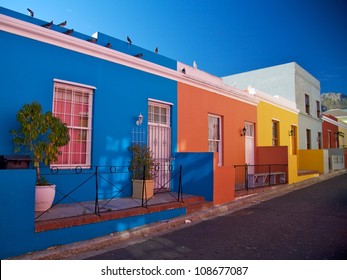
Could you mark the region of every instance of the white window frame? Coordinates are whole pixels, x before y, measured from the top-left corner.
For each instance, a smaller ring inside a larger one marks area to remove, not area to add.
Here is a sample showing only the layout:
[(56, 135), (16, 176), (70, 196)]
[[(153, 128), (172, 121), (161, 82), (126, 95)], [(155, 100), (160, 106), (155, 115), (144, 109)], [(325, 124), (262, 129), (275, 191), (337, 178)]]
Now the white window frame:
[[(218, 153), (218, 166), (222, 166), (223, 164), (223, 148), (222, 121), (222, 117), (217, 115), (212, 114), (208, 114), (208, 148), (209, 152), (213, 152)], [(210, 134), (211, 124), (213, 123), (209, 122), (213, 119), (213, 120), (217, 120), (218, 126), (218, 131), (217, 129), (218, 134), (212, 138), (210, 138), (211, 132)], [(210, 143), (217, 143), (217, 151), (211, 149), (210, 147)]]
[[(91, 155), (92, 133), (92, 125), (93, 95), (96, 88), (92, 86), (85, 85), (77, 83), (54, 79), (53, 102), (53, 107), (52, 111), (55, 116), (57, 114), (56, 103), (56, 88), (62, 89), (66, 91), (68, 90), (72, 92), (72, 105), (76, 100), (76, 92), (81, 93), (81, 92), (85, 95), (87, 95), (88, 101), (87, 100), (88, 110), (87, 115), (82, 112), (77, 113), (75, 112), (71, 112), (70, 118), (78, 114), (84, 119), (83, 122), (87, 119), (87, 125), (75, 126), (67, 124), (69, 130), (70, 140), (68, 144), (70, 152), (65, 154), (65, 160), (67, 160), (67, 163), (54, 163), (50, 166), (54, 167), (65, 168), (73, 167), (90, 168), (91, 164)], [(82, 162), (82, 155), (81, 150), (79, 156), (80, 160), (78, 163), (72, 162), (75, 161), (74, 155), (70, 151), (76, 152), (72, 147), (77, 139), (73, 139), (73, 135), (72, 131), (78, 131), (86, 137), (85, 141), (86, 145), (85, 157), (85, 161)], [(65, 103), (66, 96), (64, 96)]]
[[(154, 102), (155, 101), (149, 101), (148, 104), (148, 124), (170, 127), (171, 125), (171, 108), (170, 104)], [(150, 111), (150, 107), (154, 108), (158, 108), (158, 112), (156, 115), (155, 113)], [(163, 114), (163, 109), (165, 109), (166, 114)], [(163, 117), (165, 117), (165, 122), (163, 118)]]

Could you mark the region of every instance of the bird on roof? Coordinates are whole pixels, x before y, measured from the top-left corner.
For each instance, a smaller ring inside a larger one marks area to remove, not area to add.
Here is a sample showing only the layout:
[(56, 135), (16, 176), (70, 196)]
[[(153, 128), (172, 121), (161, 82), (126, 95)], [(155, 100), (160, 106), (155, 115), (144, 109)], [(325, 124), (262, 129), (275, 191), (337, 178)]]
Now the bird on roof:
[(94, 43), (98, 42), (97, 41), (97, 39), (92, 37), (87, 40), (88, 41)]
[(186, 69), (184, 68), (181, 70), (183, 74), (186, 74)]
[(193, 64), (193, 66), (196, 70), (198, 67), (196, 61), (194, 59)]
[(158, 53), (159, 49), (158, 51), (158, 47), (155, 48), (155, 53)]
[(51, 28), (53, 24), (53, 19), (52, 21), (42, 25), (42, 27), (44, 27), (50, 29)]
[(31, 9), (27, 8), (28, 14), (32, 17), (34, 17), (34, 13)]
[(109, 41), (106, 45), (107, 48), (111, 48), (112, 46), (110, 42)]
[(132, 42), (130, 38), (128, 37), (130, 36), (127, 36), (127, 40), (129, 44), (132, 44)]
[(143, 54), (141, 53), (137, 54), (136, 53), (135, 57), (140, 58), (142, 58)]
[(66, 26), (67, 22), (66, 19), (63, 23), (62, 21), (60, 24), (57, 25), (62, 27)]
[(66, 31), (65, 30), (64, 34), (71, 35), (74, 31), (74, 29), (70, 29)]

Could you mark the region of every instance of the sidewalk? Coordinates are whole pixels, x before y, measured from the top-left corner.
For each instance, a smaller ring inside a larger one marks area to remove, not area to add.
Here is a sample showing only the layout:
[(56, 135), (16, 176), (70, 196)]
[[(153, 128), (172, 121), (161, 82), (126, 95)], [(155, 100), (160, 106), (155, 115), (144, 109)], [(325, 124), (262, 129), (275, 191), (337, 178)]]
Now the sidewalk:
[(110, 235), (89, 240), (50, 248), (46, 250), (31, 253), (13, 258), (12, 259), (30, 260), (67, 259), (73, 259), (73, 256), (93, 250), (100, 250), (107, 247), (122, 244), (122, 242), (133, 240), (149, 236), (155, 236), (178, 229), (192, 225), (204, 220), (231, 213), (261, 202), (280, 196), (284, 195), (293, 191), (308, 187), (316, 183), (347, 173), (347, 170), (338, 170), (301, 182), (289, 185), (282, 185), (272, 187), (263, 192), (237, 198), (233, 202), (221, 205), (211, 207), (207, 209), (191, 213), (174, 219), (151, 224), (125, 231), (116, 233)]

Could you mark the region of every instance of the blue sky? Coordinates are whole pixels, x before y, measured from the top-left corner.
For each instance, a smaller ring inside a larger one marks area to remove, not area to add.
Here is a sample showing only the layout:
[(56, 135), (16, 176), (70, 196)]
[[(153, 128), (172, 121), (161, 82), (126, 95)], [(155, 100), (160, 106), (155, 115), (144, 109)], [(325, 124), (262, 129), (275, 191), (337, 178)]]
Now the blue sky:
[(329, 91), (347, 93), (347, 0), (197, 0), (75, 0), (44, 1), (34, 0), (0, 0), (1, 6), (23, 13), (27, 13), (26, 9), (31, 8), (35, 13), (35, 17), (57, 23), (68, 20), (67, 27), (86, 34), (92, 34), (97, 31), (125, 41), (128, 35), (135, 45), (151, 50), (158, 46), (161, 54), (184, 63), (192, 65), (193, 61), (197, 62), (198, 68), (217, 76), (223, 76), (295, 61), (321, 81), (321, 93)]

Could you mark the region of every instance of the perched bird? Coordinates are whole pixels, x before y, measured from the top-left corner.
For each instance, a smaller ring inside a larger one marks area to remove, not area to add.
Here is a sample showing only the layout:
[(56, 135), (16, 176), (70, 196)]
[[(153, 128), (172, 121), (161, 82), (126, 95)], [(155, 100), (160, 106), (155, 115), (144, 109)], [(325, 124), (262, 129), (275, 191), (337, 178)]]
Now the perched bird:
[(57, 25), (62, 27), (66, 26), (67, 22), (66, 19), (63, 23), (62, 21), (60, 24)]
[(155, 48), (155, 53), (158, 53), (158, 47)]
[(94, 43), (98, 42), (97, 41), (97, 39), (92, 37), (91, 39), (90, 37), (87, 41)]
[(130, 38), (128, 37), (130, 36), (127, 36), (127, 40), (129, 44), (132, 44), (132, 42)]
[(42, 27), (44, 27), (50, 29), (51, 28), (53, 24), (53, 19), (52, 21), (42, 25)]
[(107, 48), (111, 48), (112, 46), (110, 42), (109, 41), (106, 45)]
[(74, 29), (70, 29), (66, 31), (65, 30), (64, 34), (71, 35), (74, 31)]
[(181, 70), (183, 74), (186, 74), (186, 69), (184, 68)]
[(28, 14), (32, 17), (34, 17), (34, 13), (31, 9), (27, 8)]
[(143, 54), (141, 53), (137, 54), (136, 53), (135, 57), (140, 58), (142, 58)]
[(193, 66), (196, 70), (198, 67), (196, 61), (193, 61)]

